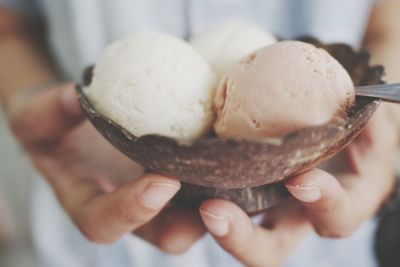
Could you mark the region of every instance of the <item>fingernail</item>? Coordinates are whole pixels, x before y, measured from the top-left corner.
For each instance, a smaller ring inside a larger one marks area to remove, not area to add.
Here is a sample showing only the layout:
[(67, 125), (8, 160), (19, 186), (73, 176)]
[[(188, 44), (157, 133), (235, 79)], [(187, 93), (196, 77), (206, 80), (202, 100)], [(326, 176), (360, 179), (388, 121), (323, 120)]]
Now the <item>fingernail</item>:
[(223, 237), (227, 235), (229, 231), (229, 221), (230, 221), (228, 216), (221, 215), (217, 215), (203, 210), (199, 210), (202, 216), (204, 222), (209, 231), (214, 235), (218, 237)]
[(310, 203), (312, 203), (318, 201), (321, 197), (321, 193), (319, 189), (315, 186), (302, 186), (298, 185), (294, 186), (290, 185), (286, 185), (287, 188), (294, 197), (303, 202)]
[(153, 210), (159, 209), (166, 205), (168, 201), (172, 198), (179, 189), (179, 187), (175, 185), (167, 183), (155, 182), (153, 182), (147, 187), (142, 196), (142, 202), (144, 206), (150, 209), (155, 209)]
[(81, 112), (81, 110), (79, 102), (76, 94), (73, 88), (68, 88), (63, 91), (61, 95), (61, 101), (66, 111), (67, 111), (73, 115), (79, 115)]

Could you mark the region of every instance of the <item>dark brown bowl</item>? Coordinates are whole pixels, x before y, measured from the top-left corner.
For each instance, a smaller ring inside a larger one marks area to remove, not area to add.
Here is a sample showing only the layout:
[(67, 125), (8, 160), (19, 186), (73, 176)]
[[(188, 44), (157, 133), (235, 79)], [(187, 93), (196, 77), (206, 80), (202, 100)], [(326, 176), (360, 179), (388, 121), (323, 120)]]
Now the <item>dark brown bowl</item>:
[[(155, 135), (135, 136), (113, 121), (98, 113), (90, 103), (81, 87), (77, 87), (80, 103), (88, 118), (101, 134), (118, 149), (135, 161), (141, 164), (151, 171), (177, 178), (186, 184), (176, 198), (182, 203), (198, 203), (207, 198), (216, 197), (232, 200), (248, 212), (255, 212), (266, 208), (274, 204), (287, 195), (287, 191), (280, 182), (296, 174), (306, 171), (334, 155), (346, 146), (362, 129), (379, 106), (380, 100), (361, 97), (357, 97), (354, 109), (350, 111), (348, 119), (340, 123), (329, 123), (321, 126), (302, 129), (279, 139), (271, 139), (267, 138), (255, 140), (231, 139), (226, 139), (211, 137), (195, 141), (191, 143), (183, 143), (167, 137)], [(369, 54), (363, 51), (359, 52), (352, 50), (349, 46), (341, 44), (324, 45), (312, 38), (303, 38), (302, 40), (312, 43), (325, 49), (339, 61), (349, 72), (356, 86), (377, 84), (382, 83), (383, 68), (379, 66), (369, 67)], [(85, 86), (91, 83), (91, 71), (85, 73)]]

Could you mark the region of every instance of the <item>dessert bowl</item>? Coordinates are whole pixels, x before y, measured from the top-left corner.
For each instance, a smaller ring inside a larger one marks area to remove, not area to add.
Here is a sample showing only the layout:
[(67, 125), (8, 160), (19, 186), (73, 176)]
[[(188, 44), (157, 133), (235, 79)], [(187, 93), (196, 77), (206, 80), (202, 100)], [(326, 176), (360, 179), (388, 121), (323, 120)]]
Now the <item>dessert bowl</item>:
[[(359, 134), (380, 104), (380, 99), (357, 97), (355, 105), (349, 112), (347, 119), (341, 122), (329, 123), (320, 126), (305, 128), (291, 133), (281, 138), (244, 139), (226, 138), (215, 137), (212, 133), (206, 138), (189, 142), (184, 142), (163, 136), (155, 135), (145, 135), (138, 138), (110, 119), (97, 112), (86, 96), (82, 87), (78, 85), (77, 90), (81, 105), (87, 117), (101, 134), (118, 149), (133, 160), (143, 165), (147, 170), (176, 178), (184, 183), (176, 198), (177, 202), (186, 205), (197, 204), (206, 198), (224, 198), (233, 201), (247, 212), (252, 213), (269, 207), (275, 204), (288, 195), (283, 185), (282, 181), (310, 169), (339, 152)], [(345, 44), (335, 44), (325, 45), (312, 38), (303, 38), (299, 40), (311, 43), (326, 50), (341, 63), (351, 76), (355, 86), (382, 84), (383, 66), (369, 66), (369, 54), (364, 51), (355, 51)], [(84, 87), (91, 83), (92, 67), (84, 73)]]

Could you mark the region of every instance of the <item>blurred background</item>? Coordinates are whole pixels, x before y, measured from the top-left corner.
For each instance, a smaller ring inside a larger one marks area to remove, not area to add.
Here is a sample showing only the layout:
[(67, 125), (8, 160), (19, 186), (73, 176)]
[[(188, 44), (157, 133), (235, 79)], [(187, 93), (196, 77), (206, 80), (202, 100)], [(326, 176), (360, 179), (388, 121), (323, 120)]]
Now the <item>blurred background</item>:
[(29, 161), (10, 133), (3, 114), (0, 111), (0, 267), (36, 267), (37, 265), (33, 249), (29, 226), (29, 214), (31, 198), (31, 189), (35, 176), (35, 172)]

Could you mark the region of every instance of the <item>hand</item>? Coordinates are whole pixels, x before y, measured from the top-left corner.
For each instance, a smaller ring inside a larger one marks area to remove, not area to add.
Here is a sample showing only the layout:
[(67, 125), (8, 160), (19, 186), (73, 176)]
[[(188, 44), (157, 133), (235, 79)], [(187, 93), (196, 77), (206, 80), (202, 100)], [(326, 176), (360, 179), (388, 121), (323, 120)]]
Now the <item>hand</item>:
[(75, 94), (74, 85), (68, 84), (32, 96), (19, 101), (13, 101), (8, 113), (10, 124), (15, 134), (27, 150), (33, 161), (52, 187), (61, 204), (77, 226), (88, 239), (100, 243), (109, 243), (132, 231), (167, 252), (178, 253), (187, 249), (204, 234), (205, 230), (197, 211), (188, 212), (168, 205), (169, 201), (180, 188), (180, 183), (176, 180), (153, 174), (149, 174), (135, 178), (143, 172), (138, 166), (111, 146), (84, 118)]
[(291, 194), (303, 205), (315, 229), (323, 237), (344, 237), (349, 235), (363, 222), (374, 215), (391, 192), (395, 179), (393, 164), (397, 145), (396, 131), (381, 107), (373, 117), (361, 134), (346, 148), (342, 154), (341, 162), (336, 162), (339, 168), (335, 177), (324, 171), (315, 169), (288, 181), (286, 185)]
[(247, 266), (281, 266), (291, 252), (309, 231), (311, 227), (310, 223), (321, 236), (332, 237), (344, 237), (350, 234), (364, 221), (374, 215), (390, 192), (394, 181), (393, 168), (393, 162), (397, 143), (395, 131), (382, 109), (379, 110), (358, 138), (334, 159), (336, 178), (327, 172), (317, 169), (309, 171), (290, 180), (285, 184), (302, 208), (297, 207), (294, 202), (290, 200), (267, 211), (263, 222), (260, 226), (252, 224), (246, 214), (235, 205), (223, 200), (209, 200), (202, 204), (200, 211), (203, 221), (216, 240), (222, 247)]
[(203, 220), (208, 229), (213, 235), (215, 239), (220, 245), (224, 249), (240, 261), (246, 266), (280, 267), (299, 243), (312, 229), (305, 215), (304, 211), (300, 205), (291, 200), (287, 201), (267, 210), (260, 225), (252, 223), (248, 216), (237, 206), (230, 202), (223, 200), (208, 200), (200, 206), (200, 212)]

